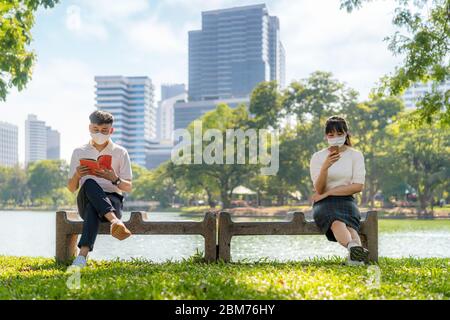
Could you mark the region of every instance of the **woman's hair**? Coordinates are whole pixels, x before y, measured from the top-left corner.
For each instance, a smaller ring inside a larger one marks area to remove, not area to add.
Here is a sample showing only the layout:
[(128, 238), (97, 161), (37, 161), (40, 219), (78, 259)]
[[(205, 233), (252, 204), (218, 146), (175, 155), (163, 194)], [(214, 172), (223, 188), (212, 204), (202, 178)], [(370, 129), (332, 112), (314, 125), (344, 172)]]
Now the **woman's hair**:
[(348, 130), (348, 126), (346, 120), (343, 118), (339, 116), (332, 116), (326, 120), (325, 131), (326, 134), (334, 132), (334, 131), (339, 132), (345, 133), (347, 134), (346, 138), (345, 145), (350, 146), (352, 146), (350, 138), (350, 134)]

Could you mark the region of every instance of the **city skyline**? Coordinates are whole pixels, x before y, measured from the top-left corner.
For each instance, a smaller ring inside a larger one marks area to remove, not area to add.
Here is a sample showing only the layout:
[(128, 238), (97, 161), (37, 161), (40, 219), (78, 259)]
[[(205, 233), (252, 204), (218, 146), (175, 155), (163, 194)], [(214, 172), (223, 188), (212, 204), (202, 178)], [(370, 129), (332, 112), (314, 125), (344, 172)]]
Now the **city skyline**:
[[(315, 70), (332, 71), (335, 77), (361, 92), (360, 100), (365, 99), (369, 91), (381, 76), (393, 70), (399, 59), (393, 57), (382, 40), (394, 30), (391, 23), (393, 5), (382, 2), (369, 3), (361, 9), (351, 14), (339, 9), (339, 2), (321, 1), (290, 1), (286, 0), (270, 1), (183, 1), (177, 0), (157, 1), (129, 0), (126, 5), (121, 1), (73, 1), (69, 0), (50, 10), (39, 10), (33, 31), (34, 41), (32, 45), (38, 57), (32, 80), (24, 91), (18, 93), (13, 89), (5, 102), (1, 102), (2, 120), (19, 126), (19, 146), (24, 144), (24, 128), (23, 121), (30, 112), (35, 114), (61, 133), (61, 158), (68, 160), (73, 149), (89, 140), (88, 115), (96, 109), (93, 88), (95, 75), (104, 74), (145, 75), (154, 80), (155, 88), (164, 83), (187, 83), (187, 57), (188, 31), (199, 29), (202, 11), (265, 3), (271, 14), (280, 18), (281, 38), (288, 54), (286, 62), (286, 84), (295, 79), (305, 78)], [(19, 161), (24, 162), (23, 150), (19, 147)], [(160, 99), (158, 89), (155, 101)], [(319, 9), (322, 14), (313, 16)]]
[(114, 116), (114, 121), (113, 125), (115, 130), (112, 136), (113, 140), (120, 145), (126, 148), (130, 156), (131, 161), (145, 167), (146, 157), (146, 153), (154, 142), (156, 138), (156, 110), (154, 98), (154, 87), (150, 78), (146, 76), (129, 77), (127, 76), (96, 76), (95, 96), (97, 110), (110, 112)]

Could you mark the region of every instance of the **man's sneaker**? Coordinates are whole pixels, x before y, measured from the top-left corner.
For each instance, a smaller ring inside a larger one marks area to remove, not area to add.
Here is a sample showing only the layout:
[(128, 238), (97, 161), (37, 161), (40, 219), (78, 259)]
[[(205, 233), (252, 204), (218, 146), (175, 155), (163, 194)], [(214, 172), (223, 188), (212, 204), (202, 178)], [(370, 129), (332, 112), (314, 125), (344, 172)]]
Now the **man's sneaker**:
[(75, 258), (71, 266), (72, 268), (75, 267), (83, 268), (86, 267), (87, 263), (87, 261), (85, 257), (80, 255)]
[(368, 250), (361, 246), (352, 246), (349, 250), (349, 259), (353, 261), (364, 262), (362, 263), (367, 263), (369, 262), (368, 260), (369, 252)]
[(120, 240), (123, 240), (131, 236), (131, 233), (122, 221), (118, 220), (112, 224), (111, 225), (110, 231), (112, 236)]

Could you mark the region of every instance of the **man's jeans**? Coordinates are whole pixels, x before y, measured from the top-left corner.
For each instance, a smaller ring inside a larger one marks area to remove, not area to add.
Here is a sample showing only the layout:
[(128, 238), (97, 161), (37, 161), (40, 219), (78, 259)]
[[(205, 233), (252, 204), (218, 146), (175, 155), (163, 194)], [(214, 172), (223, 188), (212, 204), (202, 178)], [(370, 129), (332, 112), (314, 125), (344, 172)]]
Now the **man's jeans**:
[(95, 180), (91, 179), (87, 179), (81, 187), (78, 194), (77, 199), (78, 212), (83, 220), (84, 221), (82, 234), (77, 247), (87, 246), (91, 252), (98, 233), (100, 222), (109, 222), (103, 215), (113, 211), (119, 220), (122, 216), (121, 211), (123, 208), (123, 196), (117, 193), (110, 193), (106, 192), (99, 186)]

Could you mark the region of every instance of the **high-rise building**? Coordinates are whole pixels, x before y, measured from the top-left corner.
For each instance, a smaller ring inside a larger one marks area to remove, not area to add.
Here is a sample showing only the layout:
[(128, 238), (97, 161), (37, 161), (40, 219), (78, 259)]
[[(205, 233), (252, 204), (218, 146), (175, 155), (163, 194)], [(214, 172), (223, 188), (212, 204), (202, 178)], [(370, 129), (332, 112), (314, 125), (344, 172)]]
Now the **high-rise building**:
[(47, 154), (46, 158), (48, 159), (55, 160), (59, 160), (60, 158), (60, 133), (56, 130), (52, 129), (51, 127), (47, 126)]
[(186, 88), (185, 84), (165, 84), (161, 85), (161, 101), (166, 100), (173, 97), (178, 96), (185, 93), (186, 92)]
[(171, 158), (171, 154), (173, 147), (173, 145), (165, 144), (160, 144), (156, 145), (153, 145), (149, 151), (147, 153), (146, 164), (146, 168), (148, 169), (152, 169), (156, 168), (162, 163), (170, 159)]
[(30, 114), (27, 118), (25, 122), (25, 163), (27, 164), (34, 161), (44, 160), (47, 159), (47, 128), (45, 122), (46, 121), (38, 120), (36, 115)]
[[(408, 88), (402, 96), (406, 108), (412, 109), (416, 107), (417, 101), (423, 97), (427, 93), (432, 91), (432, 83), (431, 81), (427, 83), (417, 83), (413, 84), (410, 88)], [(450, 88), (450, 79), (442, 82), (438, 84), (437, 90), (445, 94)]]
[(46, 126), (46, 121), (38, 120), (36, 115), (30, 114), (25, 122), (25, 164), (35, 161), (50, 159), (55, 160), (60, 159), (60, 133), (49, 126)]
[(265, 4), (254, 5), (202, 12), (202, 29), (189, 32), (189, 101), (226, 99), (244, 97), (248, 96), (258, 83), (264, 81), (277, 80), (281, 87), (285, 84), (284, 58), (284, 50), (280, 38), (280, 29), (278, 17), (269, 16), (267, 8)]
[(0, 121), (0, 166), (13, 166), (18, 164), (18, 127), (15, 125)]
[(127, 149), (130, 156), (131, 161), (144, 167), (146, 163), (146, 153), (149, 149), (151, 145), (156, 143), (156, 109), (154, 103), (154, 87), (150, 78), (145, 76), (136, 77), (114, 76), (95, 76), (96, 86), (96, 109), (110, 112), (114, 117), (114, 124), (115, 130), (113, 134), (114, 141)]
[(249, 98), (235, 98), (233, 99), (225, 99), (200, 101), (186, 102), (179, 102), (175, 103), (174, 108), (174, 129), (182, 129), (187, 128), (190, 123), (199, 118), (207, 112), (216, 109), (217, 105), (221, 103), (226, 103), (229, 107), (234, 108), (241, 104), (249, 105)]

